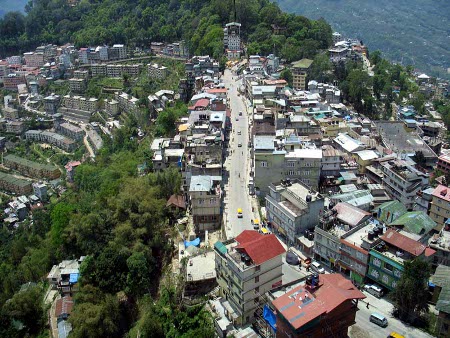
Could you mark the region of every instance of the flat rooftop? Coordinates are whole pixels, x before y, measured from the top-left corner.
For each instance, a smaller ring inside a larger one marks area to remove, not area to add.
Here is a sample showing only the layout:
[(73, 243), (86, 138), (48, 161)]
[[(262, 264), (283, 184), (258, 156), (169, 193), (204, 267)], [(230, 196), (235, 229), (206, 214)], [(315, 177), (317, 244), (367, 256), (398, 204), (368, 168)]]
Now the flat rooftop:
[(207, 280), (216, 278), (215, 261), (215, 255), (214, 251), (210, 251), (203, 254), (201, 254), (194, 257), (190, 257), (188, 263), (186, 267), (187, 281), (189, 282), (193, 282)]
[(403, 121), (394, 122), (390, 121), (374, 121), (375, 124), (381, 135), (386, 147), (399, 153), (402, 151), (404, 152), (413, 154), (417, 151), (422, 151), (425, 156), (430, 157), (438, 157), (419, 136), (416, 131), (411, 131), (404, 125)]
[(368, 239), (368, 232), (373, 230), (379, 223), (378, 221), (374, 219), (375, 220), (371, 220), (368, 224), (350, 235), (344, 239), (351, 244), (360, 247), (363, 242), (363, 240), (366, 242), (372, 243), (373, 242), (379, 238), (378, 236), (371, 240)]

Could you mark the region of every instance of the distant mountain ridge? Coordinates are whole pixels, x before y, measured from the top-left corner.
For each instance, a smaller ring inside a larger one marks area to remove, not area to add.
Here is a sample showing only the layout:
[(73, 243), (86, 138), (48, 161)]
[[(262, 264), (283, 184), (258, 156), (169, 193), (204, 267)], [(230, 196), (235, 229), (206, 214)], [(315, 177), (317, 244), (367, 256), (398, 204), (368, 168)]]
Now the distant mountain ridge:
[(0, 18), (4, 16), (7, 12), (14, 11), (19, 11), (24, 12), (25, 5), (27, 4), (29, 0), (0, 0)]
[(370, 51), (381, 50), (386, 57), (395, 62), (401, 62), (405, 65), (410, 64), (434, 76), (449, 76), (446, 69), (450, 67), (450, 8), (450, 2), (446, 0), (352, 0), (277, 0), (277, 2), (284, 11), (300, 14), (312, 19), (323, 17), (337, 31), (346, 36), (359, 38), (368, 45)]

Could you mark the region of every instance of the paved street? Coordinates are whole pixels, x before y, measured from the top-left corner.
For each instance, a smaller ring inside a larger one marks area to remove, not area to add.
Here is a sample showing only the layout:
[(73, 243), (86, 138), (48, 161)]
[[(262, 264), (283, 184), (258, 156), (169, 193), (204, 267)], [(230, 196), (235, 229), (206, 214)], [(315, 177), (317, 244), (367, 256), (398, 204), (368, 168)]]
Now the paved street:
[[(234, 237), (246, 229), (252, 229), (251, 221), (254, 217), (252, 212), (251, 201), (252, 197), (249, 194), (248, 188), (249, 168), (249, 150), (248, 146), (249, 138), (249, 127), (248, 116), (249, 112), (241, 96), (238, 96), (236, 76), (232, 76), (232, 72), (228, 69), (224, 71), (223, 82), (228, 89), (228, 97), (230, 101), (232, 130), (230, 134), (230, 139), (229, 152), (225, 164), (225, 169), (228, 173), (229, 177), (226, 187), (225, 204), (225, 210), (227, 221), (226, 225), (228, 237)], [(241, 208), (243, 212), (243, 218), (237, 218), (237, 208)], [(238, 116), (240, 111), (242, 111), (242, 116)]]
[[(359, 310), (356, 315), (356, 324), (349, 330), (350, 332), (349, 336), (353, 338), (371, 338), (386, 337), (393, 331), (410, 338), (430, 338), (432, 336), (418, 329), (406, 325), (402, 322), (391, 316), (391, 314), (393, 307), (391, 303), (383, 299), (379, 299), (366, 292), (363, 293), (368, 297), (364, 301), (360, 301), (358, 306)], [(383, 328), (369, 321), (370, 314), (375, 312), (381, 314), (387, 318), (388, 322), (388, 327)], [(369, 309), (366, 308), (367, 301), (369, 304)]]

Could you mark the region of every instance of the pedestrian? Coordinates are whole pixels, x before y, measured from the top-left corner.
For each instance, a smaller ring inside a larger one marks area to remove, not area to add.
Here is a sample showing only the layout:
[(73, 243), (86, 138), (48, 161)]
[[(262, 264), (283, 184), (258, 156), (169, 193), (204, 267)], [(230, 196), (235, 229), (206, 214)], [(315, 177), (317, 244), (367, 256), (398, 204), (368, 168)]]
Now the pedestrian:
[(369, 309), (369, 302), (366, 303), (366, 308)]

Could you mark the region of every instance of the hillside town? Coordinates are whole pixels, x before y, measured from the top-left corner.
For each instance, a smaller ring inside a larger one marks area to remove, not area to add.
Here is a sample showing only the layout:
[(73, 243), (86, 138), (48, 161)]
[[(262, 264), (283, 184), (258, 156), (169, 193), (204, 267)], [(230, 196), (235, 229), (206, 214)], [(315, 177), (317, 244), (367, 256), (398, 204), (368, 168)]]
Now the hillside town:
[[(0, 183), (3, 225), (13, 235), (24, 224), (33, 224), (33, 213), (60, 199), (76, 184), (77, 170), (86, 163), (95, 163), (99, 154), (131, 117), (137, 121), (137, 142), (149, 141), (150, 161), (134, 168), (139, 176), (175, 169), (182, 176), (179, 191), (166, 200), (166, 208), (173, 215), (172, 226), (177, 231), (170, 273), (183, 279), (183, 301), (194, 304), (207, 295), (206, 307), (211, 314), (217, 337), (362, 337), (389, 336), (393, 332), (410, 337), (431, 337), (428, 333), (405, 323), (393, 314), (394, 305), (390, 294), (394, 293), (408, 263), (417, 259), (428, 263), (432, 272), (428, 283), (430, 311), (436, 316), (435, 327), (438, 337), (449, 337), (450, 331), (450, 150), (446, 125), (432, 101), (449, 98), (450, 83), (415, 71), (411, 76), (426, 100), (423, 111), (418, 111), (406, 98), (402, 104), (391, 103), (392, 114), (385, 119), (358, 112), (345, 97), (337, 82), (329, 82), (310, 76), (315, 60), (304, 58), (290, 63), (275, 55), (248, 55), (240, 33), (241, 23), (229, 22), (223, 29), (223, 46), (227, 59), (226, 64), (208, 55), (190, 55), (186, 42), (151, 42), (146, 50), (119, 44), (77, 48), (71, 44), (60, 46), (49, 44), (0, 61), (0, 81), (4, 95), (0, 111), (1, 151)], [(87, 254), (80, 257), (69, 257), (53, 267), (47, 274), (50, 329), (53, 337), (67, 337), (72, 329), (69, 320), (79, 287), (80, 271)], [(332, 46), (326, 54), (331, 65), (349, 61), (361, 64), (369, 77), (375, 77), (366, 45), (335, 32)], [(180, 103), (185, 103), (188, 109), (176, 119), (168, 135), (147, 135), (144, 123), (156, 124), (160, 116)], [(144, 95), (116, 86), (116, 82), (138, 84), (142, 78), (159, 84), (157, 90)], [(182, 74), (175, 70), (174, 61), (181, 66)], [(392, 96), (399, 95), (400, 89), (393, 87)], [(272, 30), (284, 30), (274, 24)], [(176, 76), (176, 86), (169, 82)]]

